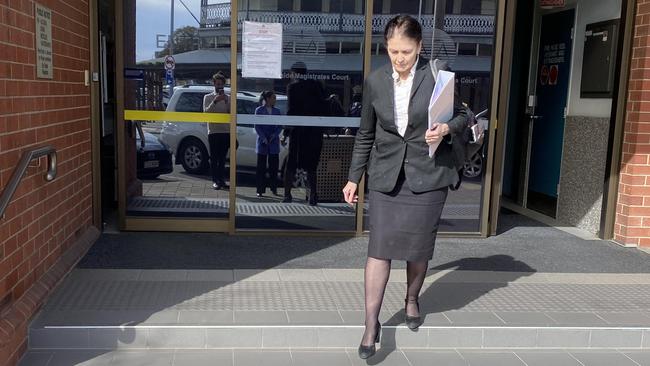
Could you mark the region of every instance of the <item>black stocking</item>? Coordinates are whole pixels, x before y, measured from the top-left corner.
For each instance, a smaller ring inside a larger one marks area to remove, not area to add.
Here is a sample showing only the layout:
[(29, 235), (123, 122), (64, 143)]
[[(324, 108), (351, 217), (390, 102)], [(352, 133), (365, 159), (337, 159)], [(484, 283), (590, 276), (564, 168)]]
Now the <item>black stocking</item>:
[(373, 344), (377, 325), (386, 286), (390, 275), (391, 261), (387, 260), (368, 257), (365, 270), (365, 330), (361, 344), (368, 346)]
[(419, 311), (417, 301), (425, 278), (428, 265), (428, 261), (416, 262), (409, 262), (407, 264), (407, 290), (406, 314), (410, 316), (419, 316)]

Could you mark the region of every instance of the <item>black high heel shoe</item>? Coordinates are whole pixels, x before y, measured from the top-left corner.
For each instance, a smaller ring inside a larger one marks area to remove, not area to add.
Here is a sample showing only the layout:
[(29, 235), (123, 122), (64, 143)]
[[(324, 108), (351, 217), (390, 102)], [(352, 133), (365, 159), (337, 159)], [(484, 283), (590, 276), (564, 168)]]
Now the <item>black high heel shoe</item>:
[(408, 299), (405, 299), (405, 323), (408, 328), (412, 330), (417, 330), (423, 323), (421, 316), (410, 316), (406, 313), (406, 309), (409, 302), (415, 302), (417, 306), (419, 313), (419, 303), (417, 299), (413, 301), (409, 301)]
[(377, 323), (376, 330), (375, 338), (373, 344), (369, 346), (365, 346), (361, 343), (358, 349), (358, 354), (361, 359), (366, 359), (372, 356), (376, 353), (376, 348), (375, 344), (380, 342), (381, 324)]

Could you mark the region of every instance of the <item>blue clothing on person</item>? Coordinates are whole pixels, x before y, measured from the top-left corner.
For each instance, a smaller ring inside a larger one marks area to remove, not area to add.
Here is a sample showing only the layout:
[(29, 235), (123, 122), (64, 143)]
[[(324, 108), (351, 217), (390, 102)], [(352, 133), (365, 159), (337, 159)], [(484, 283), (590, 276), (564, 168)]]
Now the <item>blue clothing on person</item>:
[[(280, 150), (280, 138), (279, 138), (282, 128), (280, 125), (265, 125), (255, 124), (255, 130), (258, 136), (256, 143), (256, 153), (262, 155), (275, 154), (279, 154)], [(268, 110), (265, 106), (256, 107), (255, 114), (258, 115), (269, 115)], [(281, 115), (281, 112), (278, 108), (272, 107), (272, 115)]]

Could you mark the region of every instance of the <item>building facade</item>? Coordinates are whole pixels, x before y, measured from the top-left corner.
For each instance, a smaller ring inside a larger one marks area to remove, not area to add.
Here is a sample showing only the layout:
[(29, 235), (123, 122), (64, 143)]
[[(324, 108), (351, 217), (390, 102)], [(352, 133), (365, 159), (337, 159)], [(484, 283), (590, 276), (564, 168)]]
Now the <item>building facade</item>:
[[(639, 0), (564, 1), (559, 7), (546, 7), (543, 1), (454, 0), (438, 1), (354, 0), (275, 0), (203, 1), (194, 8), (198, 22), (172, 24), (173, 30), (191, 25), (189, 48), (181, 49), (182, 35), (172, 42), (173, 63), (155, 55), (137, 35), (147, 31), (148, 1), (0, 1), (0, 203), (8, 203), (0, 220), (0, 364), (15, 365), (26, 348), (27, 326), (52, 290), (105, 229), (283, 234), (301, 232), (365, 234), (367, 200), (363, 191), (357, 208), (341, 204), (340, 188), (344, 182), (366, 76), (387, 62), (382, 33), (385, 22), (397, 13), (410, 13), (424, 25), (423, 57), (446, 58), (454, 68), (459, 95), (486, 125), (486, 138), (467, 165), (462, 189), (450, 195), (441, 230), (450, 235), (495, 235), (500, 209), (507, 208), (553, 225), (574, 227), (626, 246), (650, 248), (650, 46), (650, 2)], [(267, 193), (256, 197), (255, 125), (316, 128), (323, 131), (317, 188), (305, 182), (305, 171), (291, 177), (294, 201), (290, 205)], [(203, 96), (211, 91), (210, 77), (219, 70), (229, 78), (225, 89), (231, 100), (230, 114), (211, 116), (209, 121), (229, 125), (231, 146), (228, 171), (229, 189), (215, 191), (207, 171), (209, 149), (201, 105)], [(244, 22), (282, 23), (280, 76), (252, 77), (243, 74)], [(328, 98), (328, 111), (314, 116), (277, 116), (262, 120), (253, 114), (262, 90), (274, 90), (280, 110), (287, 104), (286, 86), (298, 79), (319, 79)], [(56, 149), (56, 177), (50, 182), (44, 179), (49, 163), (46, 156), (31, 160), (15, 192), (10, 184), (22, 157), (43, 146)], [(317, 189), (319, 201), (314, 207), (302, 199), (309, 189)], [(173, 158), (172, 172), (163, 172), (163, 157)]]

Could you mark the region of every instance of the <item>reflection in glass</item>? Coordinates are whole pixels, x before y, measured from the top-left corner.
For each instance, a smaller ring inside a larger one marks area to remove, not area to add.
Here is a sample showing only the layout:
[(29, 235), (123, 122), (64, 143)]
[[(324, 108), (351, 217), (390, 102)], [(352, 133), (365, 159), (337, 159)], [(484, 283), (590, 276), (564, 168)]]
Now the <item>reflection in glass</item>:
[[(237, 229), (320, 230), (353, 231), (355, 227), (355, 209), (343, 202), (341, 190), (346, 181), (355, 132), (359, 122), (363, 76), (364, 2), (359, 0), (295, 1), (243, 1), (239, 3), (239, 43), (243, 42), (241, 29), (243, 21), (283, 24), (282, 42), (281, 79), (261, 78), (242, 78), (238, 69), (238, 108), (237, 129), (240, 146), (237, 152)], [(257, 162), (256, 142), (261, 138), (260, 128), (270, 131), (281, 130), (277, 175), (272, 168), (268, 157), (266, 174), (261, 178), (262, 168)], [(273, 91), (280, 114), (253, 114), (265, 103), (260, 96), (265, 90)], [(206, 13), (211, 15), (209, 24), (225, 24), (220, 18), (230, 11), (218, 12), (214, 9), (229, 9), (227, 5), (209, 4), (204, 7)], [(259, 186), (264, 180), (268, 189), (271, 180), (277, 185), (277, 194), (269, 194)], [(216, 26), (211, 31), (216, 33), (220, 27)], [(229, 26), (220, 29), (229, 31)]]
[[(266, 192), (267, 185), (274, 196), (278, 196), (277, 185), (277, 181), (279, 162), (280, 142), (281, 126), (257, 124), (254, 129), (257, 135), (256, 149), (257, 157), (256, 182), (256, 187), (257, 197), (261, 198)], [(275, 107), (277, 100), (275, 93), (271, 90), (265, 90), (261, 95), (260, 99), (261, 105), (255, 109), (255, 115), (281, 115), (281, 110)]]
[[(125, 2), (124, 83), (126, 131), (125, 135), (126, 151), (127, 215), (136, 216), (205, 217), (228, 217), (228, 172), (225, 164), (229, 140), (228, 108), (230, 61), (224, 38), (204, 37), (201, 32), (206, 27), (194, 15), (202, 14), (201, 1), (186, 1), (187, 7), (176, 6), (172, 18), (170, 3), (138, 0)], [(167, 114), (156, 115), (146, 112), (182, 112), (171, 117)], [(223, 76), (217, 83), (212, 76), (220, 71)], [(215, 46), (208, 50), (203, 47), (210, 42)], [(212, 170), (211, 162), (219, 163)], [(131, 118), (130, 112), (140, 112)], [(171, 23), (172, 37), (168, 37)], [(212, 104), (216, 97), (218, 104)]]
[[(374, 5), (372, 46), (373, 52), (371, 63), (372, 68), (376, 69), (389, 62), (383, 42), (383, 32), (385, 24), (398, 13), (407, 13), (418, 19), (423, 27), (423, 42), (422, 57), (444, 59), (456, 74), (456, 87), (459, 99), (477, 115), (477, 122), (487, 131), (489, 113), (494, 36), (494, 22), (496, 11), (496, 0), (434, 0), (418, 2), (410, 2), (390, 0), (374, 0)], [(480, 222), (487, 139), (481, 144), (470, 146), (469, 158), (461, 172), (463, 181), (458, 191), (450, 191), (441, 217), (439, 232), (479, 232)], [(368, 230), (368, 219), (364, 216), (364, 229)], [(437, 20), (435, 14), (440, 14)]]

